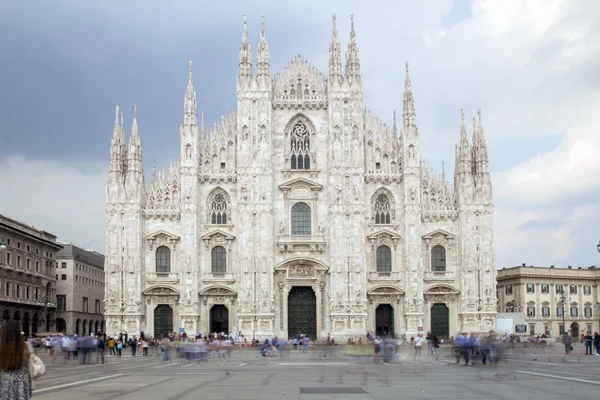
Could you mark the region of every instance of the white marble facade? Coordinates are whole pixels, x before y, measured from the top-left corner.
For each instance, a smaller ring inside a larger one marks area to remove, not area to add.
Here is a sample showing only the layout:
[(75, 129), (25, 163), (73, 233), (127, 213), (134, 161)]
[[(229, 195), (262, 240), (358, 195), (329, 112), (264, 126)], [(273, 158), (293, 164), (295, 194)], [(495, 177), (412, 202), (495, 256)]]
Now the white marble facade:
[(145, 184), (135, 106), (131, 136), (127, 145), (123, 117), (117, 108), (110, 158), (110, 171), (107, 185), (106, 318), (109, 333), (123, 331), (134, 334), (142, 330), (151, 335), (158, 329), (154, 311), (161, 305), (173, 314), (173, 331), (183, 328), (189, 333), (210, 331), (219, 317), (225, 329), (259, 337), (274, 335), (285, 338), (294, 323), (290, 293), (310, 289), (314, 334), (322, 339), (329, 333), (339, 339), (364, 336), (366, 331), (392, 331), (400, 337), (430, 330), (433, 304), (449, 310), (447, 333), (454, 335), (458, 330), (485, 331), (495, 327), (495, 266), (492, 223), (493, 206), (486, 145), (481, 119), (473, 121), (473, 131), (470, 143), (462, 112), (453, 186), (421, 160), (413, 94), (407, 65), (401, 115), (388, 126), (363, 105), (363, 84), (353, 21), (344, 67), (334, 17), (327, 76), (298, 55), (279, 73), (271, 76), (268, 48), (263, 20), (254, 68), (245, 19), (239, 55), (236, 108), (211, 125), (205, 125), (203, 113), (198, 118), (191, 62), (184, 102), (184, 120), (180, 129), (181, 153), (160, 173), (153, 169), (150, 185)]

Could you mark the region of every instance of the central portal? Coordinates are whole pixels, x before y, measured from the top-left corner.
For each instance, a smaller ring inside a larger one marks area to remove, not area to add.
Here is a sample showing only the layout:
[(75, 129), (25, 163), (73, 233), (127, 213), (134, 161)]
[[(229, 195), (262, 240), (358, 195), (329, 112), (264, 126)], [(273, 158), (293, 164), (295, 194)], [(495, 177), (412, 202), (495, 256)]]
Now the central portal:
[(449, 323), (449, 309), (445, 304), (441, 303), (435, 303), (431, 308), (431, 333), (437, 335), (439, 339), (445, 338), (450, 336)]
[(394, 335), (394, 322), (393, 317), (394, 315), (392, 306), (389, 304), (382, 304), (377, 307), (376, 312), (376, 328), (375, 335), (380, 336)]
[(227, 306), (223, 305), (214, 305), (210, 311), (210, 332), (212, 332), (229, 334), (229, 329), (228, 325), (229, 319)]
[(316, 295), (311, 287), (295, 286), (291, 288), (288, 297), (288, 337), (292, 338), (297, 337), (299, 333), (304, 333), (310, 338), (317, 338), (317, 318)]
[[(169, 333), (173, 332), (173, 311), (170, 305), (165, 304), (161, 304), (156, 307), (154, 311), (154, 338), (159, 339), (165, 337), (167, 337)], [(85, 324), (84, 320), (84, 326), (83, 331), (86, 332)]]

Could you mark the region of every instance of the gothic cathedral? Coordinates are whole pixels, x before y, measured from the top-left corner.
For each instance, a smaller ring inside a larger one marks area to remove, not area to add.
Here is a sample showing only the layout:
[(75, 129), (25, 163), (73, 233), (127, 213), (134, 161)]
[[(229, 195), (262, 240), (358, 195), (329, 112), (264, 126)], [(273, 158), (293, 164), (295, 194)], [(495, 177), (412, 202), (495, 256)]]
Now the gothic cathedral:
[(180, 154), (168, 167), (157, 173), (154, 167), (149, 186), (145, 182), (135, 106), (129, 144), (126, 139), (123, 117), (117, 108), (110, 153), (110, 170), (107, 185), (106, 313), (107, 333), (125, 332), (159, 337), (173, 331), (189, 333), (240, 332), (246, 336), (291, 338), (301, 332), (320, 339), (330, 334), (338, 340), (364, 336), (367, 331), (404, 337), (432, 331), (443, 337), (454, 335), (459, 331), (482, 332), (495, 328), (496, 278), (492, 221), (493, 208), (486, 142), (481, 117), (473, 120), (472, 139), (469, 143), (462, 110), (453, 185), (421, 161), (415, 106), (407, 63), (401, 120), (388, 125), (365, 108), (357, 42), (353, 19), (343, 68), (334, 15), (327, 77), (299, 55), (274, 76), (270, 72), (269, 53), (263, 18), (254, 70), (245, 15), (237, 79), (237, 107), (211, 125), (205, 126), (203, 112), (198, 120), (191, 61), (184, 101), (184, 119), (180, 129)]

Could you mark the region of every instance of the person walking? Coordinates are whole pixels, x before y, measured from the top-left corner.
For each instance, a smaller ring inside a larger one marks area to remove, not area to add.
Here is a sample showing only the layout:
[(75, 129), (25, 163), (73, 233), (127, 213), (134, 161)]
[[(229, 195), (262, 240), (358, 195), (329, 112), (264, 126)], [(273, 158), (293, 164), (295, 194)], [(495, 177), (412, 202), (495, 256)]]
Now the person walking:
[(585, 351), (585, 355), (593, 355), (592, 348), (593, 336), (592, 338), (591, 332), (587, 332), (584, 337)]
[(115, 348), (116, 343), (115, 342), (114, 338), (110, 337), (107, 344), (109, 349), (109, 354), (112, 355), (116, 355)]
[(29, 400), (32, 396), (32, 382), (28, 368), (28, 362), (31, 354), (30, 349), (20, 332), (17, 321), (13, 320), (4, 320), (0, 327), (0, 400)]
[(572, 343), (572, 339), (570, 335), (566, 332), (563, 335), (563, 343), (565, 347), (565, 351), (567, 355), (573, 350)]
[(423, 346), (424, 340), (422, 335), (420, 334), (419, 333), (414, 343), (414, 350), (415, 348), (414, 359), (416, 359), (418, 355), (418, 357), (421, 358), (421, 353)]
[(100, 363), (104, 364), (104, 355), (106, 343), (105, 339), (101, 336), (99, 336), (97, 340), (96, 346), (96, 363), (102, 362)]
[(439, 355), (438, 356), (439, 343), (439, 339), (436, 334), (432, 334), (431, 337), (431, 342), (432, 350), (431, 355), (437, 362)]
[(600, 334), (597, 332), (594, 333), (593, 343), (596, 353), (596, 355), (600, 355)]

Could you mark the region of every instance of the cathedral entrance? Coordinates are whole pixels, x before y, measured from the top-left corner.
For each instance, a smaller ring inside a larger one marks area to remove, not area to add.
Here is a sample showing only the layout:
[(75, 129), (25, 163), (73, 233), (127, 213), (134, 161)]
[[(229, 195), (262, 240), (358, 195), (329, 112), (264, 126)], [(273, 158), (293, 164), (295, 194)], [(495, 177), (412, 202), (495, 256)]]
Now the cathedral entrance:
[(216, 332), (218, 333), (223, 332), (228, 335), (229, 331), (229, 320), (228, 309), (223, 305), (218, 304), (212, 307), (210, 311), (210, 332)]
[(311, 287), (297, 286), (293, 286), (290, 291), (288, 297), (288, 337), (292, 338), (297, 337), (299, 333), (303, 333), (312, 338), (317, 338), (317, 318), (316, 295)]
[(173, 311), (170, 305), (164, 304), (160, 304), (155, 308), (154, 313), (154, 338), (159, 339), (165, 337), (167, 337), (170, 332), (173, 332)]
[(432, 305), (430, 312), (430, 317), (431, 333), (437, 335), (441, 339), (450, 336), (449, 331), (449, 309), (445, 304), (441, 303), (437, 303)]
[(394, 334), (394, 316), (393, 307), (389, 304), (381, 304), (376, 308), (375, 329), (375, 334), (378, 336), (385, 336)]

